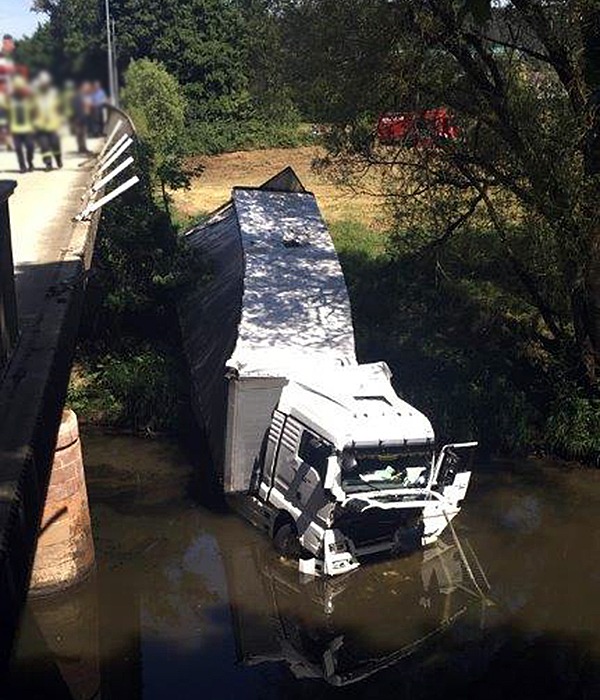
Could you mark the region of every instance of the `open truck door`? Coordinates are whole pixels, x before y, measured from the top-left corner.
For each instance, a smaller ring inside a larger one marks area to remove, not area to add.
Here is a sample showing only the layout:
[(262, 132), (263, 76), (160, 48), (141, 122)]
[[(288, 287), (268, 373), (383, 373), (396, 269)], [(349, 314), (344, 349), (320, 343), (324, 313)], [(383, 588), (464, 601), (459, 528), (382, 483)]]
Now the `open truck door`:
[[(433, 472), (431, 485), (443, 487), (448, 486), (456, 482), (456, 477), (461, 474), (470, 475), (475, 448), (478, 446), (478, 442), (465, 442), (463, 443), (452, 443), (443, 446), (438, 455)], [(468, 475), (466, 478), (468, 483)]]

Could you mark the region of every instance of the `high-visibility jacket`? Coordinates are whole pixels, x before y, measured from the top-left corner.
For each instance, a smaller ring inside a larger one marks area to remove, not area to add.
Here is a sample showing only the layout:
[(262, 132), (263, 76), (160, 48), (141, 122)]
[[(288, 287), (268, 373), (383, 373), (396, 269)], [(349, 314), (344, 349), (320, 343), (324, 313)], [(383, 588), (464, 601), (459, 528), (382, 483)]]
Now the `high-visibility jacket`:
[(29, 134), (34, 133), (34, 123), (35, 107), (33, 99), (29, 96), (22, 96), (12, 95), (9, 99), (8, 111), (9, 115), (9, 126), (11, 133), (16, 135)]
[(35, 97), (36, 113), (34, 123), (36, 130), (48, 132), (57, 132), (61, 127), (63, 122), (61, 101), (58, 92), (52, 88), (48, 90), (38, 92)]

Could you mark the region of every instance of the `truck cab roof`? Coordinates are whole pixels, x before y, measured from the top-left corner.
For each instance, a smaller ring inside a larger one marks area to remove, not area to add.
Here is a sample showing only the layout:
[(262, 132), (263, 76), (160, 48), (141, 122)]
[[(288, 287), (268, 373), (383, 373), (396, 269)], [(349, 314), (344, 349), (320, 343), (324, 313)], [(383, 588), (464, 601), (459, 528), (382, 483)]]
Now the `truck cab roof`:
[(279, 407), (281, 411), (294, 417), (313, 431), (330, 441), (340, 450), (349, 447), (391, 447), (397, 445), (413, 445), (433, 442), (434, 434), (431, 424), (425, 415), (397, 396), (390, 382), (391, 372), (384, 362), (370, 364), (329, 367), (322, 371), (315, 367), (310, 374), (301, 370), (291, 376), (289, 382), (282, 392)]

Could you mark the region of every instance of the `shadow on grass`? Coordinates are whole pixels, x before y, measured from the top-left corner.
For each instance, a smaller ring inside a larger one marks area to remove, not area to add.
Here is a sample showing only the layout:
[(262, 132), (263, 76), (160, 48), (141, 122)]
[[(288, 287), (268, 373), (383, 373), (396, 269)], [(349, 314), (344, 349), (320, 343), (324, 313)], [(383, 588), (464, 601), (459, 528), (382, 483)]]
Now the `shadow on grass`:
[(530, 350), (536, 341), (531, 332), (532, 318), (508, 307), (507, 296), (495, 283), (475, 285), (465, 268), (452, 279), (439, 273), (431, 259), (405, 257), (398, 260), (364, 251), (345, 248), (339, 252), (351, 299), (359, 359), (363, 362), (385, 360), (393, 370), (395, 387), (405, 399), (426, 413), (432, 421), (440, 439), (459, 441), (479, 438), (484, 453), (517, 451), (530, 448), (536, 443), (543, 410), (550, 397), (548, 378)]

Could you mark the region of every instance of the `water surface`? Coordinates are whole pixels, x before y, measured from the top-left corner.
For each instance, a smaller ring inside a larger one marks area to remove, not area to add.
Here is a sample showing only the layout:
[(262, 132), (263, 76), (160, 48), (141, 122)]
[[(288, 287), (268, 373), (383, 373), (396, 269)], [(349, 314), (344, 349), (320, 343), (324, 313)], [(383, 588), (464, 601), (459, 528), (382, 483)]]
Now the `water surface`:
[(191, 463), (174, 443), (86, 432), (83, 441), (98, 567), (96, 575), (83, 585), (52, 600), (31, 601), (24, 621), (13, 667), (13, 697), (26, 698), (178, 699), (373, 698), (498, 698), (600, 698), (600, 537), (597, 526), (600, 501), (600, 472), (565, 467), (536, 460), (480, 465), (456, 527), (470, 572), (451, 536), (434, 547), (402, 559), (374, 561), (343, 578), (304, 580), (293, 566), (276, 558), (267, 539), (232, 513), (208, 508), (198, 496)]

